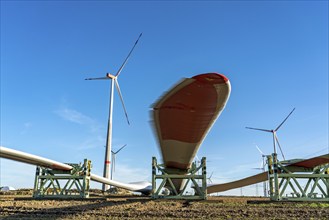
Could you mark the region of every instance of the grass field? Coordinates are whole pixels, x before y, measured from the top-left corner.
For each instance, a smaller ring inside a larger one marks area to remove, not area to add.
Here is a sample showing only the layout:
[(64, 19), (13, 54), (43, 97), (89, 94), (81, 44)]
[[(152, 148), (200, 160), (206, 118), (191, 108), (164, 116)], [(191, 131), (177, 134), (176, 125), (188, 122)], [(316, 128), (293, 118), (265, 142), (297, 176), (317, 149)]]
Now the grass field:
[(253, 197), (210, 197), (205, 201), (193, 201), (155, 200), (145, 197), (133, 195), (105, 196), (97, 192), (91, 193), (90, 199), (68, 200), (35, 200), (31, 198), (30, 191), (19, 191), (16, 193), (3, 193), (0, 196), (0, 219), (100, 219), (329, 219), (329, 203), (283, 202), (269, 202), (267, 198)]

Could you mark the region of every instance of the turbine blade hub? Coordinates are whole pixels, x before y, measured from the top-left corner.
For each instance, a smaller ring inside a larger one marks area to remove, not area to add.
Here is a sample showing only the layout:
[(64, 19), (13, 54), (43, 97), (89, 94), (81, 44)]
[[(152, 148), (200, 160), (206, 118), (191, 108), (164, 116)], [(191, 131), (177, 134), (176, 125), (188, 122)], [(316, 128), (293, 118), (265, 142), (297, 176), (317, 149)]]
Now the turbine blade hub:
[(113, 79), (117, 78), (113, 75), (109, 73), (108, 74), (107, 72), (106, 77)]

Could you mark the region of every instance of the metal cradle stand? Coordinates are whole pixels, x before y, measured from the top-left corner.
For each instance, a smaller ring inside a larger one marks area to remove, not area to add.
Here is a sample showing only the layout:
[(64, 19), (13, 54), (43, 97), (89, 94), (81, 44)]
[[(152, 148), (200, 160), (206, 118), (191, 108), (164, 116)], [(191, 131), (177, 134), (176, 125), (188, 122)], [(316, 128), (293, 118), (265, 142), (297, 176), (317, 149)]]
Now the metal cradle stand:
[[(203, 200), (207, 199), (207, 194), (206, 171), (206, 158), (204, 157), (202, 158), (200, 166), (198, 166), (193, 162), (191, 167), (186, 174), (182, 175), (174, 174), (168, 174), (168, 173), (162, 164), (157, 164), (157, 160), (154, 156), (152, 159), (152, 199), (160, 199), (158, 198), (166, 199), (182, 199)], [(185, 180), (182, 190), (178, 192), (175, 188), (173, 182), (174, 179), (180, 179)], [(195, 195), (187, 195), (185, 192), (189, 183), (192, 183), (195, 191)], [(167, 186), (169, 185), (171, 189), (171, 193), (168, 195), (162, 192), (166, 191), (165, 185)], [(157, 180), (162, 180), (158, 188), (157, 186)], [(202, 184), (198, 184), (197, 180), (201, 180)], [(201, 170), (201, 174), (197, 173)]]
[(302, 168), (304, 169), (296, 168), (289, 168), (285, 167), (282, 163), (277, 160), (277, 154), (273, 154), (268, 156), (267, 155), (270, 195), (270, 199), (274, 201), (322, 201), (329, 202), (329, 164), (319, 166), (312, 169)]
[(90, 178), (90, 174), (92, 165), (90, 160), (85, 159), (83, 164), (67, 164), (73, 167), (73, 169), (68, 171), (58, 170), (37, 166), (34, 187), (33, 197), (36, 198), (89, 198)]

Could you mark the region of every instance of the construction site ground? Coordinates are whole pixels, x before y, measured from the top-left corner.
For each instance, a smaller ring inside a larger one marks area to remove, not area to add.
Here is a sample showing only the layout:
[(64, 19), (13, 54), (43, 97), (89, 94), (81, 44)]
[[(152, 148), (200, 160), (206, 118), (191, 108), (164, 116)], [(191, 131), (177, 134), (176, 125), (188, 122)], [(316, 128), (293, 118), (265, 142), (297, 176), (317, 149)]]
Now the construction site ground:
[(329, 219), (329, 203), (319, 202), (271, 202), (268, 198), (256, 197), (239, 197), (217, 196), (209, 196), (207, 200), (196, 201), (178, 200), (164, 200), (162, 199), (154, 200), (149, 197), (128, 194), (110, 195), (104, 195), (99, 191), (95, 191), (90, 194), (90, 198), (86, 199), (33, 199), (31, 191), (25, 190), (14, 193), (0, 193), (0, 219), (106, 219)]

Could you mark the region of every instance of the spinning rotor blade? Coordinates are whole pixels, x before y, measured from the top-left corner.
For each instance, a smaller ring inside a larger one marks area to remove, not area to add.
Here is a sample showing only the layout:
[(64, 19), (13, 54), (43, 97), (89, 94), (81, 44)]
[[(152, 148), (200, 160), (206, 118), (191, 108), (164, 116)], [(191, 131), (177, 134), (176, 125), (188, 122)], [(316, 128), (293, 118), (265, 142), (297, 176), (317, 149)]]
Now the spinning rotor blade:
[(119, 153), (127, 144), (124, 145), (118, 150), (113, 154), (115, 154)]
[(256, 147), (262, 156), (264, 156), (265, 155), (256, 144)]
[(279, 147), (279, 148), (284, 160), (285, 160), (285, 156), (284, 155), (280, 144), (278, 139), (276, 135), (275, 134), (275, 139)]
[(125, 114), (128, 124), (129, 125), (130, 125), (129, 118), (128, 120), (128, 115), (126, 110), (123, 98), (121, 92), (119, 85), (117, 81), (117, 79), (113, 79), (115, 82), (116, 87), (121, 100), (121, 101)]
[(295, 107), (283, 121), (275, 130), (276, 131), (281, 127), (288, 118), (293, 112), (295, 109)]
[(111, 78), (108, 77), (100, 77), (96, 78), (87, 78), (84, 80), (107, 80)]
[(245, 127), (248, 129), (256, 130), (268, 132), (272, 132), (272, 130), (264, 129), (255, 128), (249, 127)]
[(136, 41), (134, 45), (127, 56), (123, 63), (119, 69), (115, 76), (119, 76), (119, 75), (126, 64), (132, 52), (137, 44), (139, 40), (142, 35), (142, 33), (141, 33)]

